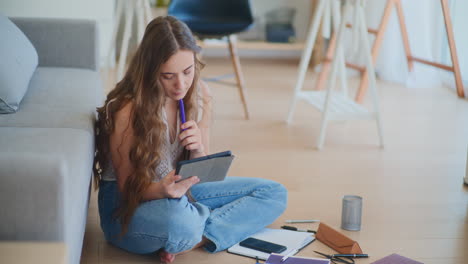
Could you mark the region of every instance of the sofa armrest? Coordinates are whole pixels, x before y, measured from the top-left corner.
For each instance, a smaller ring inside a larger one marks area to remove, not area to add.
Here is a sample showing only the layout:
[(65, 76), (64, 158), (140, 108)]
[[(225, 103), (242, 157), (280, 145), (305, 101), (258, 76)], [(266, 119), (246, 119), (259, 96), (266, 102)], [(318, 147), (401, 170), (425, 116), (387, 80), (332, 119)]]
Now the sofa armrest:
[(52, 67), (67, 67), (91, 69), (97, 71), (99, 68), (99, 62), (98, 40), (97, 27), (95, 21), (87, 20), (57, 19), (49, 18), (10, 18), (22, 31), (28, 38), (36, 49), (39, 57), (39, 66)]
[(65, 237), (64, 226), (64, 203), (66, 198), (64, 194), (65, 184), (66, 165), (57, 155), (44, 155), (36, 153), (29, 154), (25, 153), (7, 153), (0, 153), (0, 201), (2, 201), (0, 208), (0, 240), (33, 240), (56, 241), (64, 241)]

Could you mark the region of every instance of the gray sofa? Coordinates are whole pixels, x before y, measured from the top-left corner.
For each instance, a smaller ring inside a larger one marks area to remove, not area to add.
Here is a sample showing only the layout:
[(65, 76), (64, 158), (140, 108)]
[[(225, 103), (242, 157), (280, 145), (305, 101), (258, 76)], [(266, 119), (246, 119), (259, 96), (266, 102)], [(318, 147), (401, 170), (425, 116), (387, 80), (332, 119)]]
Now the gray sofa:
[(0, 208), (0, 240), (57, 241), (61, 241), (66, 244), (69, 263), (79, 264), (87, 217), (94, 150), (94, 123), (96, 106), (102, 104), (104, 95), (98, 67), (98, 44), (96, 23), (92, 21), (51, 19), (13, 18), (11, 20), (31, 42), (38, 54), (38, 66), (32, 74), (27, 89), (16, 112), (7, 114), (0, 114), (0, 200), (3, 204)]

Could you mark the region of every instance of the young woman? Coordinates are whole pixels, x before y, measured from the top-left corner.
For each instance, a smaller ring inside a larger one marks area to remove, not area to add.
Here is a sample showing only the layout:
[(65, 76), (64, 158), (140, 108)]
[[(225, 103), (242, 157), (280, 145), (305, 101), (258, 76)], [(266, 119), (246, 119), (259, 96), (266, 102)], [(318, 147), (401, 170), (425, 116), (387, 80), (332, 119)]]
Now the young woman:
[[(199, 180), (196, 176), (180, 181), (181, 177), (175, 174), (175, 165), (184, 155), (193, 158), (209, 154), (209, 137), (212, 101), (208, 86), (198, 79), (202, 65), (196, 56), (200, 50), (187, 26), (171, 16), (155, 18), (147, 27), (142, 41), (130, 63), (125, 76), (108, 95), (104, 105), (98, 109), (98, 119), (96, 123), (96, 138), (95, 179), (100, 189), (98, 198), (101, 226), (107, 240), (116, 246), (131, 252), (142, 254), (158, 253), (162, 262), (172, 262), (177, 254), (201, 246), (211, 253), (226, 249), (272, 223), (286, 209), (287, 191), (281, 184), (260, 178), (227, 177), (224, 181), (198, 184)], [(184, 102), (187, 121), (181, 125), (178, 113), (178, 102), (181, 98)]]

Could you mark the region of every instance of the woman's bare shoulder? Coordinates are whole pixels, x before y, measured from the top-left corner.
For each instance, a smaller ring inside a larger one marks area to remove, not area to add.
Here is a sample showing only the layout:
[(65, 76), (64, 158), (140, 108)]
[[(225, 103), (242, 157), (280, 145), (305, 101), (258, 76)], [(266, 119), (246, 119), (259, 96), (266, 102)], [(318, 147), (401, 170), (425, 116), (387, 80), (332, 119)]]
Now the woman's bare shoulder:
[(121, 132), (129, 127), (130, 121), (132, 117), (133, 103), (134, 102), (129, 101), (119, 110), (116, 112), (115, 119), (115, 125), (116, 131)]

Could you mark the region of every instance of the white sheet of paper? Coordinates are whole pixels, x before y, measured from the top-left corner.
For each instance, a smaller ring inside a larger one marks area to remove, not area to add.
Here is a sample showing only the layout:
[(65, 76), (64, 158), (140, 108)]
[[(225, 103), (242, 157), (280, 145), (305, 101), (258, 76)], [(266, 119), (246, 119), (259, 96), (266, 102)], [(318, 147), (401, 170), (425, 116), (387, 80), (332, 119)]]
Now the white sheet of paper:
[[(286, 255), (290, 252), (294, 250), (299, 250), (315, 240), (313, 233), (301, 232), (287, 230), (281, 229), (275, 229), (265, 228), (257, 233), (251, 236), (252, 237), (263, 240), (286, 246), (287, 247), (286, 251), (282, 252), (281, 255)], [(265, 260), (269, 257), (270, 254), (255, 250), (240, 246), (238, 242), (227, 250), (230, 253), (242, 255), (254, 258), (257, 257), (260, 259)]]

